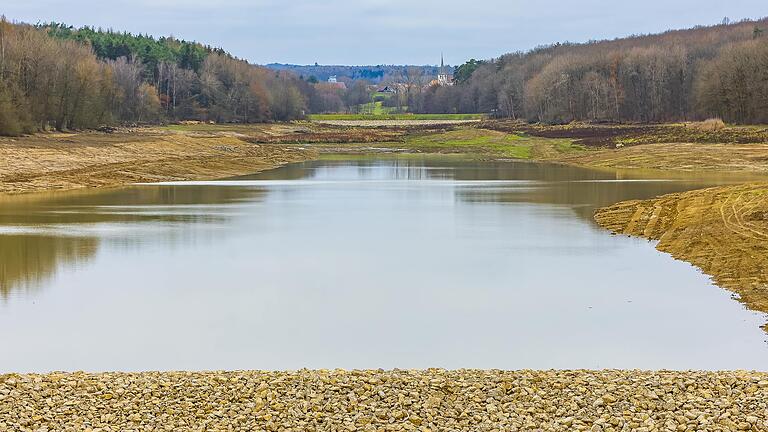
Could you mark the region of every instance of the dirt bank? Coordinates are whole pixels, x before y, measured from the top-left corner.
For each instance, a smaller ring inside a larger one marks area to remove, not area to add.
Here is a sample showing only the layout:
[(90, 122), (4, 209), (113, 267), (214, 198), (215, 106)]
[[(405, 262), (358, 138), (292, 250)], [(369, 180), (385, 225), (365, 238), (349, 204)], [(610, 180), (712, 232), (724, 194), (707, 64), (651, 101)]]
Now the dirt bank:
[[(729, 186), (666, 195), (648, 200), (623, 202), (596, 211), (595, 218), (598, 224), (616, 233), (638, 236), (659, 241), (657, 248), (679, 259), (692, 263), (711, 276), (716, 284), (739, 294), (740, 300), (753, 310), (768, 312), (768, 182), (747, 185)], [(768, 331), (768, 324), (763, 328)]]
[(564, 431), (580, 430), (599, 431), (688, 431), (756, 431), (768, 429), (768, 374), (751, 372), (535, 371), (460, 370), (448, 371), (434, 369), (425, 371), (343, 371), (163, 373), (139, 373), (19, 375), (0, 376), (0, 430), (25, 431), (137, 430), (280, 431), (506, 431), (529, 430)]
[(625, 148), (596, 150), (564, 155), (556, 160), (566, 163), (585, 166), (618, 169), (651, 169), (675, 171), (708, 171), (768, 173), (768, 143), (742, 144), (667, 143), (666, 143), (639, 145)]
[(525, 133), (533, 136), (549, 138), (571, 138), (575, 143), (589, 147), (611, 147), (661, 143), (740, 144), (768, 143), (768, 126), (731, 126), (714, 129), (703, 127), (698, 123), (644, 124), (613, 124), (575, 123), (562, 125), (529, 124), (520, 121), (500, 120), (488, 120), (480, 123), (479, 127), (510, 133)]
[(233, 134), (207, 134), (183, 133), (154, 130), (138, 130), (111, 134), (93, 132), (69, 134), (44, 134), (14, 139), (0, 137), (0, 193), (15, 193), (41, 190), (115, 186), (129, 183), (216, 178), (252, 173), (313, 157), (314, 151), (295, 146), (250, 143)]

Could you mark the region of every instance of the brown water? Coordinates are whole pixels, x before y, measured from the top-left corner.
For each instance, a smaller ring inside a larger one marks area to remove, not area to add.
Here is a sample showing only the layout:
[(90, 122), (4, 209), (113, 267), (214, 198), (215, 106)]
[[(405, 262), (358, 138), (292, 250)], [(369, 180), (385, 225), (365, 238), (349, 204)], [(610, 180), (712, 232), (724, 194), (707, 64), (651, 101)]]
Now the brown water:
[(467, 162), (455, 158), (344, 158), (299, 164), (257, 175), (224, 181), (135, 186), (119, 189), (0, 197), (0, 371), (88, 370), (362, 368), (585, 368), (762, 369), (768, 362), (768, 345), (759, 326), (766, 317), (747, 310), (693, 267), (656, 251), (650, 241), (610, 235), (592, 222), (594, 208), (622, 200), (645, 197), (741, 180), (732, 176), (661, 176), (653, 173), (629, 174), (544, 164)]

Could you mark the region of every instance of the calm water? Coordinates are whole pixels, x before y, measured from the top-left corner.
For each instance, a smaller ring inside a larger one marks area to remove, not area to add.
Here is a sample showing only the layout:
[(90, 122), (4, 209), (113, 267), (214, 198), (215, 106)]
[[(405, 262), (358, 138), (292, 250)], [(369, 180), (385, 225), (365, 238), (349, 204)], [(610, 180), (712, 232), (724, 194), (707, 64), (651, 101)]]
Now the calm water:
[(0, 371), (349, 368), (575, 368), (764, 369), (768, 361), (768, 342), (759, 327), (766, 317), (749, 311), (691, 266), (660, 253), (647, 241), (610, 235), (591, 222), (593, 208), (618, 201), (734, 181), (730, 178), (665, 178), (605, 172), (543, 164), (466, 162), (454, 159), (368, 158), (298, 164), (255, 176), (216, 182), (137, 186), (122, 189), (0, 197)]

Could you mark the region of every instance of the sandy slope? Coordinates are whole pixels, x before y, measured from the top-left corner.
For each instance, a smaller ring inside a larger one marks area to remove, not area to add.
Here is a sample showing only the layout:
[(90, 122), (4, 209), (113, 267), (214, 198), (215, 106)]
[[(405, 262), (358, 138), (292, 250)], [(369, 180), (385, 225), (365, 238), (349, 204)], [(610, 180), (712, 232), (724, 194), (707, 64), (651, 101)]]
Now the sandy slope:
[(109, 134), (92, 132), (73, 134), (44, 134), (14, 139), (6, 138), (0, 139), (0, 192), (13, 193), (40, 190), (114, 186), (128, 183), (217, 178), (252, 173), (312, 157), (314, 152), (295, 146), (249, 143), (236, 136), (224, 134), (173, 133), (160, 131), (139, 131)]

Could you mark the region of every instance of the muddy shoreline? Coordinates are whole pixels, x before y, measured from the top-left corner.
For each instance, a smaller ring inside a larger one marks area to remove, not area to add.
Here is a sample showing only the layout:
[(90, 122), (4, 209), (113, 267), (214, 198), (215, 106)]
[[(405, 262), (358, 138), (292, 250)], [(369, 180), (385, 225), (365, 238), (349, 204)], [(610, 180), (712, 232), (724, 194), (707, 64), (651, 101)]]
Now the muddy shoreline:
[(237, 136), (225, 135), (180, 134), (149, 130), (115, 134), (89, 132), (74, 134), (43, 134), (14, 139), (0, 138), (0, 193), (11, 194), (51, 190), (114, 187), (134, 183), (212, 179), (254, 173), (314, 158), (317, 153), (313, 150), (302, 147), (277, 144), (255, 144), (247, 142)]

